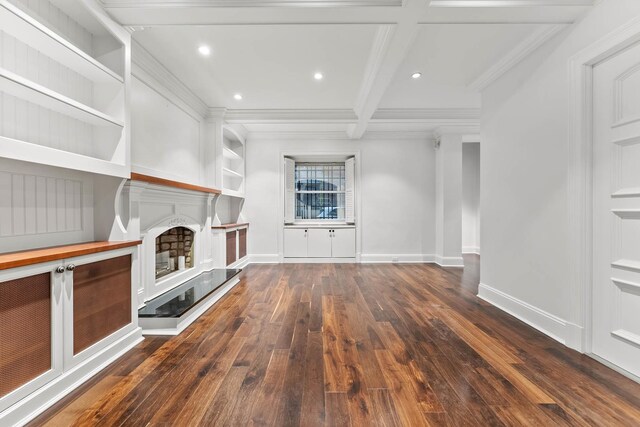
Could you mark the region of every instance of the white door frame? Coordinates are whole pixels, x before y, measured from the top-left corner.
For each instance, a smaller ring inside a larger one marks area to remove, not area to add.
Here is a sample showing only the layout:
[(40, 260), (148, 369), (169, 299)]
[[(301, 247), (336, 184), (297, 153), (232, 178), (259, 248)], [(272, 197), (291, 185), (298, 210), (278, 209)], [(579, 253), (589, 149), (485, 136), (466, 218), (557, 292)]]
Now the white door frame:
[(640, 41), (640, 18), (635, 18), (575, 55), (569, 62), (570, 97), (569, 102), (568, 203), (570, 242), (569, 241), (570, 258), (569, 262), (571, 294), (575, 296), (569, 321), (578, 326), (567, 330), (566, 345), (587, 354), (592, 354), (592, 308), (593, 274), (592, 265), (593, 231), (593, 70), (595, 65), (617, 54)]

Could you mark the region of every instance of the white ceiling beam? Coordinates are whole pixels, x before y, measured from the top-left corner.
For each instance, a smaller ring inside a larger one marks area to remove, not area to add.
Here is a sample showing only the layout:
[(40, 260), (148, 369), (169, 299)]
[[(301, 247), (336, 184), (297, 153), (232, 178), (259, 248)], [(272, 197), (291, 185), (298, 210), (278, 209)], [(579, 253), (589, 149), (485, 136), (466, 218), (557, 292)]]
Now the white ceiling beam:
[(514, 48), (510, 51), (501, 59), (480, 75), (471, 81), (466, 87), (473, 91), (480, 92), (490, 85), (503, 75), (522, 61), (554, 36), (567, 27), (566, 25), (545, 25), (537, 29)]
[(393, 27), (393, 31), (388, 27), (383, 27), (379, 30), (373, 47), (371, 51), (367, 67), (355, 109), (358, 119), (357, 123), (349, 127), (348, 133), (351, 138), (358, 139), (362, 137), (365, 132), (370, 119), (376, 111), (388, 87), (392, 81), (398, 68), (404, 60), (418, 32), (419, 28), (417, 19), (428, 5), (428, 0), (407, 0), (404, 7), (406, 14), (398, 24)]

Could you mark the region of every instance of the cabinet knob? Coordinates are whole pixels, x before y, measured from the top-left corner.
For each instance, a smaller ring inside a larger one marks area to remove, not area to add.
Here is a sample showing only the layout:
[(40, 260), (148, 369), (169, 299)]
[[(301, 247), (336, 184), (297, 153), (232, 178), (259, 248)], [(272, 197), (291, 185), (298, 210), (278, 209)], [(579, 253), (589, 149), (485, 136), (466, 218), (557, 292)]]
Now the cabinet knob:
[(67, 271), (73, 271), (75, 270), (75, 266), (74, 264), (70, 264), (66, 267)]
[(65, 267), (63, 266), (58, 266), (55, 271), (55, 272), (59, 274), (64, 273), (65, 269)]

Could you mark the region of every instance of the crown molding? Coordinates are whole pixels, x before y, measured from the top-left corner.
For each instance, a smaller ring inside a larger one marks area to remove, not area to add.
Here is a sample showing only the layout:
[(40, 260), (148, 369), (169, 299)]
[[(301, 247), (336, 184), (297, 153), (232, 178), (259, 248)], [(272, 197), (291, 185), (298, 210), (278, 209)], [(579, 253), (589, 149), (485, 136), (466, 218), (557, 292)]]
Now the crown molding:
[[(319, 131), (311, 130), (309, 131), (283, 131), (261, 132), (249, 132), (247, 140), (288, 140), (309, 141), (336, 140), (353, 141), (345, 131)], [(429, 131), (409, 131), (396, 130), (392, 131), (370, 131), (363, 134), (362, 140), (419, 140), (428, 141), (433, 139), (433, 133)]]
[(171, 93), (183, 102), (202, 118), (206, 116), (209, 109), (204, 101), (197, 96), (189, 89), (173, 74), (160, 62), (154, 57), (136, 41), (132, 41), (132, 74), (144, 81), (146, 76), (142, 75), (139, 71), (141, 71), (155, 80)]
[(386, 6), (387, 7), (400, 7), (404, 4), (402, 0), (99, 0), (104, 8), (148, 8), (169, 7), (178, 8), (201, 7), (304, 7), (374, 7)]
[(590, 6), (594, 5), (594, 0), (431, 0), (430, 5), (432, 7), (506, 7), (557, 6), (575, 6), (579, 7)]
[(520, 43), (500, 60), (470, 83), (467, 87), (471, 91), (479, 92), (485, 89), (503, 75), (513, 68), (554, 36), (567, 27), (569, 25), (544, 25), (535, 31), (528, 37)]
[(246, 140), (323, 140), (349, 140), (347, 133), (343, 131), (281, 131), (265, 132), (259, 131), (261, 132), (249, 132)]
[(357, 117), (354, 111), (349, 109), (248, 109), (244, 110), (227, 110), (225, 117), (226, 123), (235, 123), (242, 124), (251, 123), (255, 124), (268, 123), (352, 123), (357, 121)]
[(450, 134), (475, 135), (480, 135), (480, 128), (479, 124), (477, 125), (446, 125), (440, 126), (433, 131), (433, 135), (437, 138), (443, 135)]
[(382, 122), (410, 122), (431, 123), (448, 122), (452, 121), (461, 122), (479, 123), (480, 117), (480, 109), (472, 108), (395, 108), (391, 109), (378, 109), (373, 115), (371, 121)]

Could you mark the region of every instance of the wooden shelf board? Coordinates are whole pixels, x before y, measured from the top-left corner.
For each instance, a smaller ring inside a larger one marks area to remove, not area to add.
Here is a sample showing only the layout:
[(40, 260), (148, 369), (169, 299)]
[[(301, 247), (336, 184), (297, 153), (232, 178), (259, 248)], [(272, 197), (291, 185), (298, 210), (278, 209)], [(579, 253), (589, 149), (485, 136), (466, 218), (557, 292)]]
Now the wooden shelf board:
[(223, 188), (222, 193), (222, 195), (232, 197), (241, 198), (245, 198), (245, 196), (243, 192), (227, 188)]
[(51, 247), (10, 253), (0, 254), (0, 270), (4, 270), (19, 267), (70, 258), (91, 254), (141, 245), (141, 240), (134, 241), (101, 241), (91, 242), (62, 246)]
[(87, 123), (98, 126), (113, 126), (124, 127), (124, 123), (119, 120), (40, 85), (22, 77), (5, 69), (0, 68), (0, 91), (7, 93), (11, 95), (51, 110)]
[(2, 30), (53, 59), (63, 65), (77, 72), (93, 82), (100, 83), (124, 83), (123, 78), (113, 71), (50, 29), (45, 25), (13, 5), (4, 0), (0, 0), (0, 21)]
[(130, 168), (125, 165), (57, 149), (10, 138), (0, 136), (0, 157), (40, 164), (71, 169), (81, 171), (104, 175), (128, 178), (130, 173)]
[(215, 225), (210, 228), (214, 229), (226, 229), (244, 227), (248, 227), (250, 223), (246, 222), (248, 223), (234, 223), (218, 225)]
[(217, 189), (211, 188), (195, 185), (185, 183), (151, 176), (131, 172), (131, 180), (146, 182), (153, 184), (182, 189), (187, 190), (202, 192), (212, 194), (221, 194), (221, 191)]

